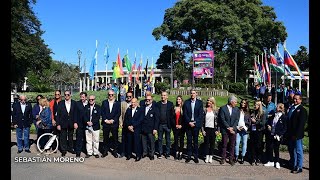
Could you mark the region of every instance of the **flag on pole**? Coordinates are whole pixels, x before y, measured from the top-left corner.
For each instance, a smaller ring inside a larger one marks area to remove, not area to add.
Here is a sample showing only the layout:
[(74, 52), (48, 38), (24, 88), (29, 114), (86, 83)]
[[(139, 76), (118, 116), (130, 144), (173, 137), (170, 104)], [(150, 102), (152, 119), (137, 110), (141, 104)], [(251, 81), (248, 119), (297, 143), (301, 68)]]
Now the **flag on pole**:
[(279, 48), (277, 44), (276, 49), (276, 53), (277, 51), (276, 56), (278, 64), (280, 67), (284, 67), (284, 70), (286, 71), (284, 71), (286, 75), (289, 74), (293, 79), (294, 77), (294, 76), (287, 65), (285, 64), (284, 63), (283, 57), (281, 56), (281, 52), (280, 54), (278, 47)]
[(113, 62), (113, 74), (112, 79), (114, 80), (120, 77), (121, 77), (120, 70), (120, 68), (118, 62), (116, 61), (117, 62)]
[(118, 49), (117, 62), (118, 67), (119, 67), (121, 77), (123, 75), (124, 75), (122, 62), (120, 56), (119, 47)]
[(91, 62), (89, 72), (90, 79), (91, 81), (94, 77), (95, 69), (95, 67), (97, 63), (97, 55), (98, 57), (97, 49), (98, 43), (96, 39), (96, 47), (94, 56)]
[(127, 53), (124, 57), (124, 62), (125, 66), (127, 69), (128, 73), (131, 73), (132, 67), (130, 60), (128, 56), (128, 50)]
[(276, 58), (272, 53), (271, 51), (271, 47), (269, 52), (270, 56), (270, 69), (271, 69), (279, 73), (284, 74), (284, 70), (283, 66), (279, 66)]
[(286, 48), (285, 46), (284, 49), (284, 64), (286, 64), (286, 65), (294, 67), (298, 73), (300, 77), (306, 81), (307, 80), (303, 74), (302, 73), (300, 69), (295, 61), (292, 57), (291, 55)]
[(151, 71), (150, 73), (149, 82), (152, 82), (153, 74), (154, 73), (153, 66), (153, 56), (152, 58)]
[(264, 52), (265, 65), (267, 78), (266, 78), (269, 85), (271, 85), (271, 74), (268, 64), (269, 64), (267, 60), (267, 54), (265, 49)]
[(256, 61), (256, 57), (255, 55), (254, 62), (254, 71), (256, 72), (256, 76), (259, 83), (261, 83), (262, 82), (261, 77), (258, 66)]
[(144, 79), (147, 80), (148, 76), (148, 57), (147, 60), (144, 73)]
[(129, 80), (131, 83), (132, 80), (132, 76), (134, 72), (134, 71), (136, 68), (136, 54), (135, 52), (135, 57), (133, 65), (129, 76)]
[(109, 56), (108, 49), (108, 45), (106, 45), (104, 53), (104, 59), (107, 65)]

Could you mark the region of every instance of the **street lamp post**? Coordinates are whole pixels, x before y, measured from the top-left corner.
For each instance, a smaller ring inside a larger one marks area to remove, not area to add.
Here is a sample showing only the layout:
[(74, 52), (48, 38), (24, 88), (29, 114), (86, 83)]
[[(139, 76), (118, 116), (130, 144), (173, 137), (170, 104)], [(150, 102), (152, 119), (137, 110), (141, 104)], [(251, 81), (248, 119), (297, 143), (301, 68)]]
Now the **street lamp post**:
[(82, 51), (80, 50), (77, 51), (79, 62), (79, 91), (81, 91), (80, 86), (81, 77), (80, 76), (81, 71), (80, 64), (81, 57)]

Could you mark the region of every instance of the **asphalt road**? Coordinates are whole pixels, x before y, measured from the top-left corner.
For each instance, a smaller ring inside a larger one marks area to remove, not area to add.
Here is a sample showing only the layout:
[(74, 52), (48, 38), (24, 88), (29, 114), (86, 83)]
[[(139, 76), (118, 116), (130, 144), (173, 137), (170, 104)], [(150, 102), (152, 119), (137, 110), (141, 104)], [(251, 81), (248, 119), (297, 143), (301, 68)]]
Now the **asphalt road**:
[[(49, 155), (41, 155), (37, 152), (35, 143), (31, 145), (31, 153), (23, 152), (17, 155), (16, 136), (12, 132), (11, 139), (12, 144), (11, 149), (11, 179), (17, 180), (24, 179), (75, 179), (79, 180), (98, 179), (130, 179), (134, 180), (147, 179), (157, 180), (170, 179), (211, 179), (263, 179), (309, 179), (309, 154), (304, 154), (304, 168), (302, 173), (298, 174), (292, 174), (289, 169), (282, 167), (279, 170), (273, 167), (264, 167), (263, 165), (255, 166), (251, 166), (247, 161), (243, 164), (236, 163), (235, 167), (229, 164), (219, 165), (218, 155), (212, 164), (206, 164), (202, 159), (198, 165), (192, 161), (187, 164), (183, 160), (179, 161), (175, 160), (171, 156), (169, 160), (164, 158), (151, 161), (147, 157), (136, 163), (133, 158), (128, 161), (124, 158), (115, 158), (109, 154), (107, 157), (98, 159), (93, 157), (88, 158), (84, 158), (85, 154), (81, 154), (82, 158), (77, 160), (83, 162), (61, 162), (60, 156), (60, 152)], [(282, 163), (289, 159), (288, 153), (284, 152), (280, 154), (281, 162)], [(75, 155), (67, 153), (68, 160), (75, 160)], [(31, 139), (36, 138), (32, 134)], [(44, 160), (49, 161), (50, 158), (51, 162), (45, 162)], [(55, 160), (60, 162), (52, 162)]]

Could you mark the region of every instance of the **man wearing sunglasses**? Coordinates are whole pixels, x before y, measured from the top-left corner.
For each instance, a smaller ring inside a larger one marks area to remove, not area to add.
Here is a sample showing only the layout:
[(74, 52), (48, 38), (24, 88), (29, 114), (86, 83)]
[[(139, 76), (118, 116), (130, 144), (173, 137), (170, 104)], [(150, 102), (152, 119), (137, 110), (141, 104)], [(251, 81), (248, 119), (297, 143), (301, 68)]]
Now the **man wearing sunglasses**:
[[(102, 156), (103, 158), (107, 156), (111, 145), (113, 146), (113, 151), (112, 153), (115, 158), (118, 158), (117, 150), (118, 148), (118, 136), (119, 120), (121, 113), (121, 107), (120, 102), (119, 102), (115, 100), (116, 95), (115, 91), (111, 89), (111, 90), (108, 91), (108, 99), (107, 99), (102, 102), (101, 111), (102, 120), (101, 124), (103, 127), (103, 147)], [(112, 134), (112, 140), (110, 137), (110, 131)]]
[(133, 98), (133, 96), (132, 92), (127, 92), (126, 94), (125, 101), (122, 101), (121, 104), (121, 115), (119, 121), (119, 125), (121, 129), (122, 127), (122, 132), (121, 145), (122, 153), (121, 151), (120, 158), (121, 158), (125, 156), (126, 148), (125, 146), (126, 142), (126, 135), (128, 131), (128, 129), (123, 127), (123, 124), (125, 116), (126, 110), (131, 106), (131, 102)]
[(58, 105), (57, 116), (57, 130), (61, 131), (60, 132), (60, 136), (61, 148), (62, 157), (66, 155), (67, 151), (73, 154), (75, 153), (73, 149), (73, 139), (74, 129), (78, 128), (77, 120), (78, 118), (78, 114), (77, 103), (76, 101), (71, 99), (71, 91), (67, 89), (64, 93), (64, 98), (66, 99), (61, 101)]

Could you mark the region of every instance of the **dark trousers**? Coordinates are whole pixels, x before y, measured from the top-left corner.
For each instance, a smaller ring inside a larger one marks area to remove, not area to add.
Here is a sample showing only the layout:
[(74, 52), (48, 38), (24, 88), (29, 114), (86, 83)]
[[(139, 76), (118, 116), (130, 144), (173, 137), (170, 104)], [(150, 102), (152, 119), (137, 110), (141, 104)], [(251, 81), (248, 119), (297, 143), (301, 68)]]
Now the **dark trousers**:
[(222, 140), (223, 144), (222, 151), (222, 159), (226, 159), (226, 152), (228, 144), (228, 140), (229, 140), (230, 146), (230, 152), (229, 150), (230, 159), (233, 160), (234, 158), (234, 153), (236, 137), (236, 134), (230, 134), (232, 133), (228, 132), (228, 130), (226, 134), (222, 134)]
[(204, 145), (205, 155), (213, 155), (215, 146), (215, 138), (216, 140), (215, 128), (209, 128), (207, 127), (205, 128), (206, 136), (204, 136)]
[(183, 152), (184, 144), (185, 130), (184, 128), (180, 129), (173, 128), (175, 129), (173, 129), (174, 139), (174, 150), (175, 154), (177, 152)]
[[(151, 133), (141, 133), (142, 143), (143, 151), (143, 155), (145, 155), (149, 154), (149, 156), (154, 156), (155, 152), (155, 136)], [(148, 142), (150, 147), (149, 152), (148, 151)]]
[[(126, 156), (129, 157), (131, 156), (133, 151), (135, 152), (136, 153), (136, 157), (141, 157), (142, 152), (141, 135), (140, 130), (135, 129), (134, 132), (128, 131), (127, 133), (127, 137), (126, 152)], [(133, 146), (133, 150), (132, 149)]]
[(166, 146), (165, 152), (168, 156), (170, 153), (170, 147), (171, 143), (170, 136), (171, 129), (169, 128), (168, 128), (167, 124), (161, 124), (159, 125), (158, 136), (158, 140), (159, 154), (162, 155), (163, 151), (163, 134), (165, 134)]
[[(59, 142), (61, 142), (60, 137), (61, 131), (57, 130), (57, 126), (53, 126), (52, 129), (52, 133), (55, 135), (57, 135), (57, 138)], [(52, 147), (52, 150), (56, 149), (57, 145), (56, 141), (54, 141), (51, 147)], [(59, 143), (59, 146), (58, 148), (61, 152), (61, 143)]]
[[(274, 162), (279, 162), (279, 153), (280, 141), (276, 140), (273, 135), (269, 134), (270, 135), (266, 135), (266, 149), (267, 161)], [(273, 151), (274, 153), (274, 160), (273, 157)]]
[(77, 153), (81, 153), (82, 150), (84, 146), (84, 144), (86, 141), (84, 140), (85, 136), (85, 129), (82, 127), (78, 127), (76, 130), (76, 141), (75, 152)]
[(250, 136), (250, 144), (251, 154), (250, 152), (251, 161), (253, 161), (257, 160), (261, 161), (263, 152), (262, 146), (263, 136), (262, 131), (251, 131)]
[[(117, 153), (118, 143), (118, 127), (114, 127), (107, 125), (109, 126), (104, 127), (103, 130), (103, 142), (104, 152), (102, 153), (107, 153), (110, 149), (110, 147), (113, 148), (113, 153)], [(110, 137), (110, 131), (112, 135), (112, 140)]]
[(188, 158), (191, 158), (192, 152), (193, 149), (193, 154), (194, 158), (198, 158), (198, 140), (199, 132), (200, 128), (194, 127), (192, 128), (189, 126), (186, 131), (187, 137), (187, 152)]
[[(45, 136), (41, 138), (39, 144), (41, 149), (44, 149), (44, 147), (48, 141), (49, 140), (49, 136)], [(47, 133), (51, 133), (52, 131), (52, 129), (44, 129), (38, 128), (37, 133), (38, 139), (42, 134)]]
[(122, 129), (121, 138), (121, 154), (125, 156), (126, 156), (127, 148), (128, 148), (127, 145), (128, 144), (127, 141), (128, 131), (127, 127), (123, 127)]
[(69, 128), (71, 129), (66, 128), (62, 128), (61, 131), (60, 137), (61, 145), (61, 151), (62, 153), (66, 153), (68, 151), (73, 151), (73, 137), (74, 129), (72, 128), (73, 129)]

